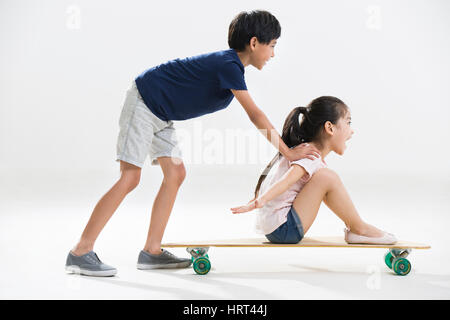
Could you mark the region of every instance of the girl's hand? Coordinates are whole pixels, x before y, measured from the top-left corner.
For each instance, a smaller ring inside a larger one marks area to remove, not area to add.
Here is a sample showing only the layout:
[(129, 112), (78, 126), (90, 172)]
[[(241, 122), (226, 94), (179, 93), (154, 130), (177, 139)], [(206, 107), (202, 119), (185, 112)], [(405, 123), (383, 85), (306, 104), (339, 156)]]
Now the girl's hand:
[(263, 207), (264, 205), (263, 201), (260, 199), (253, 199), (246, 205), (241, 206), (233, 208), (231, 208), (232, 213), (235, 214), (247, 212), (254, 210), (254, 209)]
[(290, 150), (290, 155), (288, 159), (290, 161), (294, 161), (299, 160), (305, 158), (307, 158), (311, 160), (314, 160), (320, 156), (320, 154), (319, 150), (310, 144), (306, 143), (303, 143), (291, 149)]

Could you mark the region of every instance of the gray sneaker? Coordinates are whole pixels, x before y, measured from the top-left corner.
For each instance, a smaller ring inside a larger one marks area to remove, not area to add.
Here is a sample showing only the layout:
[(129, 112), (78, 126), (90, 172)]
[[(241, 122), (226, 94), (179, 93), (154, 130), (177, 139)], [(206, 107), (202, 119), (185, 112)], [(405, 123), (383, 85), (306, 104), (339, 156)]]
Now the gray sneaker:
[(106, 264), (102, 263), (94, 251), (91, 251), (83, 255), (79, 256), (73, 255), (70, 251), (66, 260), (66, 264), (65, 268), (67, 272), (90, 276), (95, 276), (102, 277), (113, 276), (117, 273), (117, 269)]
[(158, 255), (151, 254), (145, 251), (141, 250), (139, 255), (137, 264), (137, 268), (141, 270), (157, 269), (170, 268), (185, 268), (191, 266), (191, 259), (187, 258), (179, 258), (174, 255), (168, 251), (162, 248), (162, 253)]

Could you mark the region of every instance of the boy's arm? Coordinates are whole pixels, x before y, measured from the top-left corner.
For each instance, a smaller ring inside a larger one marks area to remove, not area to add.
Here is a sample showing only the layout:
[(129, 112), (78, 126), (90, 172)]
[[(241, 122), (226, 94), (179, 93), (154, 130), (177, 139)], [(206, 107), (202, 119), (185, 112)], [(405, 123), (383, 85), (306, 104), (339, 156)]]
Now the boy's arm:
[(290, 161), (298, 160), (304, 158), (308, 158), (312, 160), (320, 154), (319, 150), (308, 144), (302, 144), (292, 149), (287, 146), (262, 110), (260, 110), (254, 102), (247, 90), (236, 90), (230, 89), (236, 98), (243, 107), (251, 121), (260, 131), (275, 147), (284, 157)]
[(297, 181), (306, 173), (306, 170), (302, 167), (298, 165), (292, 165), (289, 169), (283, 176), (280, 180), (273, 184), (264, 194), (260, 195), (255, 199), (250, 202), (246, 205), (238, 207), (231, 208), (233, 214), (247, 212), (257, 208), (261, 208), (268, 202), (285, 192)]

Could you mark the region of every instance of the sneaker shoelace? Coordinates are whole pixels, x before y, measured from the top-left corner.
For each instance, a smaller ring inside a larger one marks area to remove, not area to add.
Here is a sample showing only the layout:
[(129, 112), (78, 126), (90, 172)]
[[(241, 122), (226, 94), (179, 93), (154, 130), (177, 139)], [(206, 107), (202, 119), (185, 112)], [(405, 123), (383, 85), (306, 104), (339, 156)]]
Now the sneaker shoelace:
[(164, 250), (163, 253), (164, 253), (168, 256), (172, 258), (177, 259), (177, 257), (173, 254), (170, 252), (166, 250)]
[[(101, 260), (100, 260), (96, 254), (97, 253), (93, 253), (93, 255), (92, 257), (92, 255), (88, 255), (87, 257), (90, 262), (97, 265), (102, 264)], [(96, 257), (94, 258), (93, 256), (94, 256)]]

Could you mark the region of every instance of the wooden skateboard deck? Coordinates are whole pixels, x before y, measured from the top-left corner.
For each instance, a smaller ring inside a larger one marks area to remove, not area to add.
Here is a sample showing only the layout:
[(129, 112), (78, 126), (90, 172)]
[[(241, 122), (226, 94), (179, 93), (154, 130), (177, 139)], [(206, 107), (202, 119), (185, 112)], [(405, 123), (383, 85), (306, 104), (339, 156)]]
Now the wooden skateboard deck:
[(298, 244), (275, 244), (271, 243), (264, 238), (231, 239), (223, 240), (195, 241), (188, 242), (168, 243), (162, 244), (162, 247), (349, 247), (368, 248), (417, 249), (428, 249), (431, 247), (426, 244), (403, 241), (399, 241), (393, 245), (380, 245), (358, 244), (347, 244), (343, 237), (339, 237), (304, 237)]
[(185, 247), (192, 257), (193, 266), (196, 273), (201, 274), (207, 274), (211, 266), (207, 253), (210, 247), (321, 247), (362, 248), (386, 248), (390, 250), (385, 255), (385, 264), (396, 273), (400, 275), (407, 275), (411, 269), (411, 264), (406, 258), (413, 249), (429, 249), (432, 247), (427, 244), (405, 241), (399, 241), (393, 245), (347, 244), (343, 237), (306, 237), (296, 244), (275, 244), (271, 243), (264, 238), (231, 239), (223, 240), (193, 241), (187, 242), (165, 243), (160, 246), (168, 248), (172, 247)]

